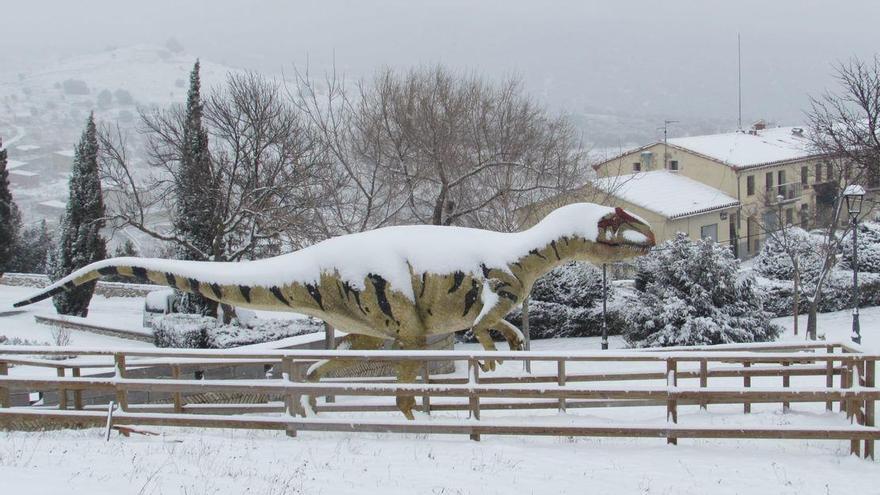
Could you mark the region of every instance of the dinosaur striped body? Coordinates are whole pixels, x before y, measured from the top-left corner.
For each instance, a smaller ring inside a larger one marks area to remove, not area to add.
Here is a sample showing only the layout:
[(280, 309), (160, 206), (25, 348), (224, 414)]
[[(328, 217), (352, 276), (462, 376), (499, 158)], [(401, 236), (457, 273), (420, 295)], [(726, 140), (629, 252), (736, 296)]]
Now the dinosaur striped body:
[[(67, 276), (28, 300), (17, 303), (16, 307), (29, 304), (104, 276), (119, 275), (203, 295), (224, 304), (257, 309), (294, 311), (317, 317), (346, 332), (345, 347), (365, 349), (377, 348), (390, 339), (403, 349), (423, 349), (427, 336), (471, 329), (486, 349), (495, 349), (488, 330), (499, 330), (513, 349), (522, 347), (522, 335), (502, 318), (528, 295), (533, 283), (546, 272), (567, 261), (609, 262), (643, 254), (654, 245), (654, 237), (646, 223), (622, 210), (579, 203), (558, 209), (530, 230), (509, 234), (450, 227), (415, 226), (395, 227), (335, 238), (293, 253), (260, 261), (233, 263), (219, 263), (137, 258), (116, 258), (94, 263)], [(316, 379), (346, 364), (335, 360), (313, 370), (309, 378)], [(415, 364), (402, 363), (398, 375), (403, 382), (415, 380)], [(411, 418), (409, 399), (400, 407)]]

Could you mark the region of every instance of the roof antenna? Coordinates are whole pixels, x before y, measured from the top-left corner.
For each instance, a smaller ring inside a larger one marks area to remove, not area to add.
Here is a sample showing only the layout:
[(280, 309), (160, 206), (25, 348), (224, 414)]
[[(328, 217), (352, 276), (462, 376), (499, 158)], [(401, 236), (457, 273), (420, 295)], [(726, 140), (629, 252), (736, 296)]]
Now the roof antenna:
[(738, 131), (742, 131), (742, 95), (741, 72), (741, 38), (740, 33), (737, 33), (738, 64), (738, 128), (737, 126)]

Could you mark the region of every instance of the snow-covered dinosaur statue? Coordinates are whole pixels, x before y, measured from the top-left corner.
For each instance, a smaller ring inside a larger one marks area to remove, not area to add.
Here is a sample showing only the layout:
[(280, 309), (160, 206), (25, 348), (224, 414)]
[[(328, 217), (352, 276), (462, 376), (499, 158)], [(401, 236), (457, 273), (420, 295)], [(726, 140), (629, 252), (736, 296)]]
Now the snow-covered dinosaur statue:
[[(469, 228), (434, 226), (397, 226), (332, 238), (295, 252), (263, 260), (229, 263), (137, 258), (114, 258), (93, 263), (68, 275), (28, 299), (14, 304), (18, 308), (104, 276), (117, 275), (148, 281), (201, 295), (226, 304), (257, 309), (294, 311), (317, 317), (349, 334), (340, 340), (340, 348), (360, 350), (380, 349), (389, 338), (402, 350), (424, 349), (428, 335), (447, 334), (471, 328), (485, 350), (496, 349), (488, 331), (499, 330), (514, 351), (522, 348), (524, 338), (518, 329), (503, 319), (505, 315), (522, 302), (537, 279), (561, 263), (572, 260), (600, 263), (626, 259), (646, 253), (654, 244), (654, 236), (646, 222), (622, 210), (586, 203), (576, 203), (556, 209), (530, 229), (515, 233), (501, 233)], [(355, 364), (344, 360), (331, 360), (312, 367), (307, 378), (317, 380), (335, 370)], [(398, 381), (415, 382), (419, 366), (417, 362), (397, 363)], [(396, 400), (403, 414), (411, 419), (415, 398), (403, 395)], [(492, 360), (480, 364), (485, 369), (495, 369)]]

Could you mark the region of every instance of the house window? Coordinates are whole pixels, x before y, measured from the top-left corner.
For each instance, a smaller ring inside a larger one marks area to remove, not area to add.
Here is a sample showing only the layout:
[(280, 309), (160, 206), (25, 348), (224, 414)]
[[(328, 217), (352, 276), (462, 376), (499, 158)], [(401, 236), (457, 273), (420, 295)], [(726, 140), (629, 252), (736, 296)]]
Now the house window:
[(793, 208), (789, 208), (785, 210), (785, 224), (787, 225), (791, 225), (795, 222), (793, 216), (794, 212)]
[(677, 160), (671, 160), (670, 163), (669, 167), (671, 171), (678, 171), (679, 169), (679, 164)]
[(632, 168), (633, 172), (640, 172), (641, 170), (641, 163), (639, 162), (635, 162), (632, 164)]
[(832, 164), (830, 163), (826, 163), (825, 166), (825, 179), (826, 181), (830, 181), (834, 180), (833, 175), (833, 171)]
[(801, 181), (802, 185), (806, 186), (808, 183), (808, 167), (802, 165), (801, 170)]
[(778, 181), (778, 189), (777, 194), (787, 197), (785, 189), (786, 179), (786, 175), (784, 170), (777, 171)]
[(815, 183), (821, 183), (822, 181), (822, 164), (820, 163), (816, 163), (815, 166)]
[(769, 193), (772, 190), (773, 186), (773, 173), (768, 171), (765, 175), (765, 191)]
[(762, 218), (762, 223), (763, 228), (769, 231), (777, 230), (780, 218), (778, 216), (775, 211), (769, 210), (763, 213)]
[(714, 224), (708, 225), (701, 227), (701, 231), (700, 235), (701, 239), (709, 239), (713, 241), (713, 242), (717, 242), (718, 238), (718, 223)]
[(751, 196), (755, 194), (755, 178), (753, 175), (749, 175), (748, 177), (747, 175), (747, 196)]

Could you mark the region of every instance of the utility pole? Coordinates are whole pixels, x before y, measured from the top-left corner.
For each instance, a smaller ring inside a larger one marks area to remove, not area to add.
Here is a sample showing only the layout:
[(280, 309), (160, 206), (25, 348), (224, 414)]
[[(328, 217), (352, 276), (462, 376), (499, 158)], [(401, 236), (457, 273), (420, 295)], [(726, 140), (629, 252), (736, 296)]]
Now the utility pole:
[(737, 35), (738, 63), (738, 126), (737, 130), (742, 131), (742, 97), (741, 70), (741, 37), (739, 32)]
[(670, 120), (664, 120), (663, 130), (664, 140), (664, 170), (668, 169), (668, 128), (669, 124), (677, 123), (680, 121)]

